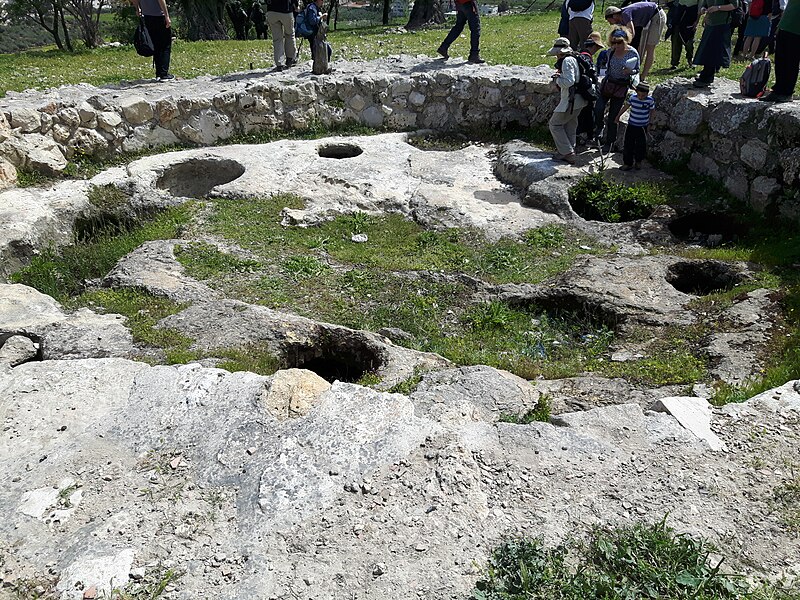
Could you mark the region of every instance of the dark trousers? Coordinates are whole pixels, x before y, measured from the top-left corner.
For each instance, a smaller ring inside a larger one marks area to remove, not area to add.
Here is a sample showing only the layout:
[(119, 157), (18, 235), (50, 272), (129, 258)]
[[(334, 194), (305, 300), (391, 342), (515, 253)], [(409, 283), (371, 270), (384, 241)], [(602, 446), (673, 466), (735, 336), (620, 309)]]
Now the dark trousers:
[(169, 72), (171, 53), (171, 46), (172, 40), (171, 29), (166, 29), (165, 16), (150, 16), (144, 15), (145, 24), (153, 42), (155, 51), (153, 59), (156, 77), (166, 76)]
[(589, 138), (593, 138), (595, 134), (594, 109), (595, 111), (594, 103), (589, 103), (583, 108), (579, 114), (578, 123), (576, 134), (587, 134)]
[[(621, 109), (626, 98), (615, 98), (605, 99), (600, 97), (595, 104), (595, 123), (597, 136), (599, 137), (602, 131), (604, 121), (605, 123), (605, 133), (603, 137), (603, 144), (612, 145), (616, 142), (618, 127), (615, 120)], [(604, 118), (605, 107), (608, 106), (608, 115)]]
[(697, 18), (697, 6), (688, 7), (679, 5), (673, 9), (676, 11), (671, 40), (671, 66), (675, 67), (679, 66), (682, 52), (685, 48), (687, 61), (691, 66), (694, 54), (694, 42), (695, 30), (694, 25)]
[(775, 84), (772, 89), (775, 94), (791, 96), (797, 83), (800, 66), (800, 35), (783, 30), (778, 30), (776, 37), (776, 45), (774, 58), (775, 66)]
[(632, 125), (628, 124), (625, 133), (623, 153), (623, 161), (625, 165), (631, 166), (635, 163), (640, 163), (646, 156), (647, 150), (646, 127)]
[(463, 4), (456, 4), (456, 22), (442, 43), (440, 48), (446, 52), (450, 46), (461, 33), (463, 31), (465, 24), (469, 24), (470, 34), (470, 57), (477, 57), (479, 54), (480, 23), (477, 4), (474, 0)]

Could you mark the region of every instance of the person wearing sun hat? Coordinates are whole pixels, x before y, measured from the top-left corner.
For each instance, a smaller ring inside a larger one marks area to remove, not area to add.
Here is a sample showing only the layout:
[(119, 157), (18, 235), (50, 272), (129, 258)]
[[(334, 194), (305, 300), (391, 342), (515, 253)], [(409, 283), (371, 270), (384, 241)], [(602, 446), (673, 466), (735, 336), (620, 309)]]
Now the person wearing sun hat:
[(560, 92), (560, 97), (549, 122), (549, 128), (558, 152), (558, 158), (570, 164), (574, 164), (576, 160), (575, 156), (576, 134), (579, 116), (582, 109), (587, 105), (587, 101), (579, 94), (575, 92), (574, 87), (580, 77), (580, 69), (578, 61), (571, 48), (569, 38), (560, 37), (555, 40), (551, 49), (546, 54), (557, 58), (555, 66), (556, 71), (553, 77), (553, 82)]
[(666, 13), (660, 8), (656, 2), (643, 1), (630, 4), (621, 9), (615, 6), (610, 6), (605, 9), (604, 15), (607, 22), (612, 25), (621, 25), (630, 29), (633, 36), (631, 44), (635, 47), (642, 57), (643, 66), (641, 75), (642, 79), (646, 79), (654, 61), (656, 47), (661, 40), (666, 26)]

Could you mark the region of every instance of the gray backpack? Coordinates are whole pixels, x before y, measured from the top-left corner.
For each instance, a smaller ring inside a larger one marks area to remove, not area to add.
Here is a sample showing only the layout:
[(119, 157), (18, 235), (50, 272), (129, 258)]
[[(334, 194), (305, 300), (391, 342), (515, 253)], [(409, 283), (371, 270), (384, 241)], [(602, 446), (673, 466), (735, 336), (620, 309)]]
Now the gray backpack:
[(754, 60), (746, 68), (740, 79), (740, 90), (742, 95), (751, 98), (757, 98), (763, 95), (770, 77), (771, 71), (771, 60), (765, 56)]

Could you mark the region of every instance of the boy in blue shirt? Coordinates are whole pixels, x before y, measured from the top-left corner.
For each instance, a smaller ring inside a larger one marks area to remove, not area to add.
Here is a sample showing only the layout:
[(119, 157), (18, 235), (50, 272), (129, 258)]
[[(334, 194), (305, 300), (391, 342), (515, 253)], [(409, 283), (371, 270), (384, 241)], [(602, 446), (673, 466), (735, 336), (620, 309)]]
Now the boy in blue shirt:
[(631, 113), (629, 117), (624, 139), (623, 158), (624, 165), (620, 169), (626, 171), (633, 169), (640, 169), (642, 160), (647, 156), (647, 144), (646, 131), (650, 121), (650, 114), (655, 108), (655, 101), (649, 94), (650, 90), (648, 84), (641, 82), (635, 88), (635, 92), (630, 96), (616, 118), (618, 124), (623, 114), (630, 109)]

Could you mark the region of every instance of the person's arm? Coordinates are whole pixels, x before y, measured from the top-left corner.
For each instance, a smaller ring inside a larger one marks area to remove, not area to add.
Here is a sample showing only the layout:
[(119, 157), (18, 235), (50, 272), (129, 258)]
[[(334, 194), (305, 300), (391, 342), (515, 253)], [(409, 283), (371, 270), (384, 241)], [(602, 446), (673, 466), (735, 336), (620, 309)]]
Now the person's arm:
[(621, 22), (620, 24), (629, 29), (631, 34), (632, 38), (636, 36), (636, 31), (632, 16), (628, 15), (624, 10), (621, 14)]
[(560, 73), (556, 79), (557, 85), (561, 88), (569, 88), (577, 82), (579, 70), (576, 59), (572, 57), (568, 57), (563, 60)]
[(140, 17), (142, 16), (139, 0), (130, 0), (132, 5), (134, 6), (135, 10), (137, 16)]
[(718, 12), (729, 12), (735, 10), (737, 7), (737, 5), (733, 3), (729, 3), (729, 4), (713, 6), (709, 7), (706, 12), (709, 14), (712, 14)]
[(159, 4), (165, 18), (165, 25), (167, 29), (171, 29), (171, 21), (166, 3), (166, 0), (159, 0)]

